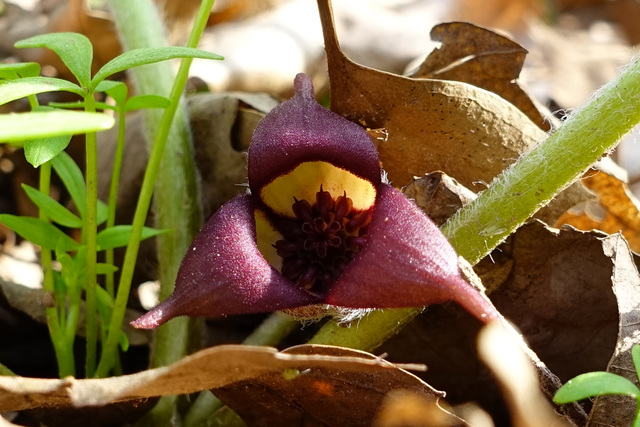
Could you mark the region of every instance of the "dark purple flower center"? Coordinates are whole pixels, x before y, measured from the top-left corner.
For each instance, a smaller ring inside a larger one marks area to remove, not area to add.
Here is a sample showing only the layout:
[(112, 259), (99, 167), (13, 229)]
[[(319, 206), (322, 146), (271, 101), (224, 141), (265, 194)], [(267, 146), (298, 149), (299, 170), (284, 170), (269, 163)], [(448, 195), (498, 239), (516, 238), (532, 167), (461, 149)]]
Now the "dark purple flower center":
[(360, 211), (352, 209), (352, 200), (345, 194), (334, 200), (330, 193), (321, 189), (316, 195), (315, 204), (311, 205), (307, 200), (295, 200), (292, 206), (296, 219), (284, 219), (276, 226), (284, 238), (276, 242), (274, 246), (279, 256), (283, 258), (282, 274), (312, 293), (322, 294), (338, 277), (342, 271), (355, 257), (366, 240), (368, 223), (370, 223), (372, 210)]

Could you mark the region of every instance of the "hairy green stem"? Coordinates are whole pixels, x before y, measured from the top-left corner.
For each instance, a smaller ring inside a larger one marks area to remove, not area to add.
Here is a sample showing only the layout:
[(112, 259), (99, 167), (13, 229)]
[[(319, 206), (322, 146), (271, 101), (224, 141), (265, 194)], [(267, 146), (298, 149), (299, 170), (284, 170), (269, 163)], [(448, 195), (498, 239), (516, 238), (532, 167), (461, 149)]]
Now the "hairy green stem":
[[(98, 332), (97, 313), (97, 298), (96, 294), (97, 278), (96, 270), (97, 254), (97, 147), (95, 132), (86, 133), (86, 215), (84, 219), (83, 237), (86, 248), (86, 278), (85, 282), (86, 302), (85, 308), (86, 334), (86, 377), (92, 377), (95, 371), (97, 362), (97, 336)], [(95, 103), (94, 94), (90, 93), (84, 99), (86, 112), (95, 112)]]
[[(615, 147), (617, 141), (640, 121), (640, 61), (635, 61), (614, 80), (598, 91), (589, 101), (566, 120), (561, 128), (522, 157), (493, 181), (488, 189), (481, 193), (475, 201), (461, 209), (444, 225), (442, 231), (457, 251), (473, 265), (485, 256), (539, 209), (580, 176), (596, 161)], [(366, 350), (372, 350), (419, 312), (420, 308), (413, 309), (376, 311), (359, 321), (357, 328), (345, 328), (332, 321), (321, 329), (310, 342), (339, 345)]]

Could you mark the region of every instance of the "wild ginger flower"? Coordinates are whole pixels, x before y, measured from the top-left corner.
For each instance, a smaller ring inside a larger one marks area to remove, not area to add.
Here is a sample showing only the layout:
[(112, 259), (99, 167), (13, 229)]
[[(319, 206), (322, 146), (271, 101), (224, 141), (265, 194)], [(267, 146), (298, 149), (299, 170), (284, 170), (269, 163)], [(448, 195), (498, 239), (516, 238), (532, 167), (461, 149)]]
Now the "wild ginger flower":
[(307, 75), (299, 74), (294, 81), (295, 95), (266, 115), (255, 130), (248, 154), (248, 175), (251, 194), (237, 196), (225, 204), (209, 219), (195, 239), (180, 265), (174, 293), (166, 300), (133, 323), (137, 328), (154, 328), (174, 317), (183, 315), (215, 317), (233, 314), (264, 312), (322, 303), (349, 308), (392, 308), (422, 306), (453, 300), (483, 321), (497, 318), (498, 314), (489, 301), (460, 276), (456, 253), (437, 227), (403, 194), (383, 181), (378, 156), (370, 137), (361, 127), (322, 107), (315, 100), (312, 82)]

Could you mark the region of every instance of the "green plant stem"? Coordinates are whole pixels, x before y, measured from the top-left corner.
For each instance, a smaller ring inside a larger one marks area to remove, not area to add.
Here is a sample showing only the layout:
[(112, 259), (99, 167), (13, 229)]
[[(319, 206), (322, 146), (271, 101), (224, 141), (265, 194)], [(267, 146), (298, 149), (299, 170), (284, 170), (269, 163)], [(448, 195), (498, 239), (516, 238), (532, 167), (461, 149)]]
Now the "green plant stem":
[[(242, 342), (246, 345), (269, 346), (276, 345), (299, 325), (299, 322), (279, 312), (275, 312), (268, 317), (263, 322), (256, 330)], [(208, 421), (214, 414), (218, 410), (224, 405), (218, 398), (209, 391), (203, 391), (198, 396), (190, 408), (183, 421), (183, 427), (194, 427), (206, 425)]]
[[(108, 203), (108, 214), (106, 226), (108, 228), (115, 226), (117, 201), (120, 177), (124, 152), (125, 128), (125, 117), (124, 106), (119, 106), (118, 136), (111, 179)], [(105, 278), (105, 287), (108, 293), (111, 298), (115, 298), (114, 273), (108, 273)], [(114, 249), (109, 249), (105, 251), (105, 263), (114, 265)]]
[[(475, 201), (461, 209), (444, 225), (442, 231), (457, 251), (473, 265), (485, 256), (534, 213), (585, 172), (589, 166), (615, 147), (617, 141), (634, 127), (640, 120), (640, 61), (635, 61), (614, 80), (598, 91), (593, 98), (566, 120), (560, 129), (521, 158), (492, 182), (489, 188), (480, 194)], [(366, 350), (372, 350), (419, 312), (420, 308), (404, 310), (388, 310), (374, 312), (360, 321), (357, 328), (345, 328), (330, 321), (310, 342), (339, 345)]]
[[(198, 229), (201, 221), (196, 174), (191, 148), (186, 115), (180, 101), (188, 75), (191, 59), (183, 59), (176, 77), (172, 81), (170, 65), (163, 63), (135, 69), (136, 81), (141, 93), (153, 93), (165, 96), (167, 86), (172, 88), (169, 97), (171, 104), (163, 112), (158, 126), (152, 126), (147, 120), (147, 129), (153, 132), (157, 128), (132, 225), (132, 236), (126, 252), (109, 332), (98, 370), (98, 376), (105, 376), (112, 365), (117, 345), (117, 334), (121, 328), (140, 242), (140, 238), (147, 215), (158, 174), (167, 145), (170, 153), (164, 166), (167, 173), (162, 175), (163, 181), (158, 183), (156, 195), (156, 209), (157, 227), (169, 226), (175, 230), (171, 235), (172, 241), (161, 240), (159, 253), (161, 296), (168, 295), (167, 289), (172, 289), (180, 260)], [(129, 1), (125, 0), (111, 0), (114, 19), (126, 48), (149, 47), (165, 44), (158, 14), (152, 2), (148, 0)], [(186, 354), (188, 345), (187, 318), (163, 326), (165, 337), (158, 331), (152, 365), (156, 366), (177, 360)], [(213, 0), (204, 0), (201, 5), (187, 45), (191, 47), (197, 46), (213, 4)], [(166, 345), (172, 338), (175, 345)], [(165, 215), (170, 208), (173, 215)], [(177, 159), (188, 164), (176, 163)], [(169, 134), (173, 124), (173, 134)], [(175, 164), (167, 163), (173, 159)]]
[[(61, 327), (60, 323), (59, 310), (63, 310), (66, 308), (55, 305), (56, 306), (46, 308), (47, 322), (51, 339), (57, 359), (59, 374), (61, 378), (75, 375), (75, 363), (73, 353), (73, 349), (68, 347), (64, 332)], [(55, 294), (55, 289), (52, 265), (52, 254), (51, 250), (45, 248), (41, 248), (41, 263), (43, 271), (43, 288), (46, 293), (52, 296)], [(46, 195), (50, 195), (51, 165), (49, 161), (40, 166), (39, 191)], [(40, 219), (48, 220), (47, 216), (41, 211), (39, 215)]]
[[(92, 377), (96, 369), (97, 357), (97, 337), (98, 331), (97, 314), (97, 298), (96, 294), (97, 278), (96, 270), (97, 254), (97, 147), (95, 132), (86, 133), (86, 215), (84, 219), (83, 236), (86, 247), (86, 278), (85, 285), (86, 299), (85, 308), (86, 330), (86, 377)], [(84, 99), (86, 112), (95, 112), (95, 101), (93, 93), (89, 93)]]
[[(75, 359), (73, 349), (73, 340), (75, 337), (75, 329), (71, 339), (71, 343), (67, 332), (62, 329), (59, 315), (61, 311), (65, 311), (65, 306), (46, 307), (45, 311), (49, 332), (56, 356), (58, 364), (58, 369), (60, 378), (67, 376), (75, 376)], [(45, 248), (41, 248), (41, 264), (43, 272), (43, 288), (45, 292), (51, 295), (55, 295), (55, 288), (52, 264), (52, 254), (51, 250)], [(39, 191), (46, 195), (50, 195), (50, 186), (52, 167), (49, 161), (40, 166), (39, 185)], [(35, 110), (39, 105), (39, 101), (35, 95), (30, 95), (28, 98), (31, 110)], [(49, 220), (44, 212), (39, 211), (39, 219)]]

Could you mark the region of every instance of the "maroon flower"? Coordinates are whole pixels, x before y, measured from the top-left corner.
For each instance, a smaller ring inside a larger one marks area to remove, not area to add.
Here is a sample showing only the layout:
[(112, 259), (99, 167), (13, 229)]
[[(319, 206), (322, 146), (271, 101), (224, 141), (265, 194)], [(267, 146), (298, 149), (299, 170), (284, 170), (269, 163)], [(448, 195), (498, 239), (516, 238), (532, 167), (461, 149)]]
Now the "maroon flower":
[(315, 101), (312, 83), (308, 76), (299, 73), (294, 82), (295, 96), (266, 115), (255, 130), (248, 155), (248, 175), (251, 194), (236, 197), (219, 209), (203, 227), (182, 261), (174, 293), (166, 300), (133, 323), (137, 328), (154, 328), (174, 317), (184, 315), (213, 317), (234, 314), (264, 312), (322, 303), (351, 308), (391, 308), (421, 306), (454, 300), (484, 322), (499, 316), (486, 297), (473, 288), (460, 276), (456, 253), (436, 226), (402, 193), (382, 181), (377, 153), (367, 133), (359, 126), (322, 107)]

